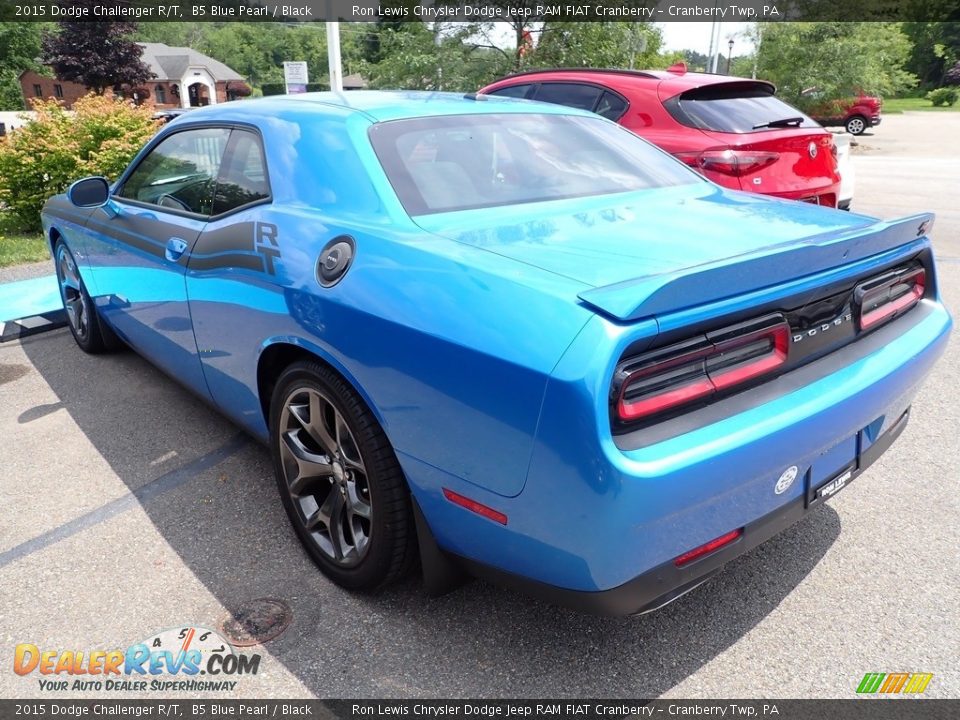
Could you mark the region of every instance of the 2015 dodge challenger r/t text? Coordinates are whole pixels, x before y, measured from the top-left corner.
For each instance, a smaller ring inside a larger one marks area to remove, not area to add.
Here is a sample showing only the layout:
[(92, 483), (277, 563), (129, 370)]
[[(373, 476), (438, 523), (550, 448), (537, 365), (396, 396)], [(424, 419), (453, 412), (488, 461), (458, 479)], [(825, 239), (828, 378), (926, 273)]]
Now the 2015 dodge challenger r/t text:
[(47, 202), (43, 216), (71, 329), (81, 349), (94, 354), (126, 343), (270, 447), (282, 502), (306, 550), (331, 581), (355, 590), (378, 590), (420, 562), (428, 592), (443, 592), (466, 570), (557, 603), (607, 615), (652, 611), (698, 585), (732, 559), (790, 525), (850, 484), (903, 432), (916, 391), (946, 345), (952, 322), (939, 297), (926, 213), (891, 221), (721, 188), (614, 122), (568, 107), (481, 96), (359, 92), (272, 98), (213, 106), (180, 116), (162, 128), (114, 183), (88, 177)]

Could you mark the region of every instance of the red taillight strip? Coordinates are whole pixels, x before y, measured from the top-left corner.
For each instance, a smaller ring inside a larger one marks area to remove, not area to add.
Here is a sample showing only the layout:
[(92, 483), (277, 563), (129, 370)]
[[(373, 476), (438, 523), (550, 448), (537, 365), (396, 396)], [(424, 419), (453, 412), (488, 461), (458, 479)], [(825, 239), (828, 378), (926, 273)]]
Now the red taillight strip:
[(674, 154), (677, 158), (696, 169), (713, 171), (735, 176), (740, 176), (751, 172), (755, 172), (777, 161), (780, 156), (778, 152), (726, 149), (724, 150), (707, 150), (700, 152), (682, 152)]
[[(704, 377), (687, 385), (634, 401), (625, 400), (621, 393), (619, 408), (620, 417), (625, 420), (632, 420), (668, 409), (709, 395), (714, 392), (714, 386), (709, 378)], [(624, 385), (625, 390), (629, 385), (629, 379)]]
[[(790, 338), (789, 326), (784, 321), (781, 325), (731, 341), (731, 349), (742, 346), (759, 339), (769, 338), (772, 345), (769, 353), (737, 366), (717, 372), (709, 371), (709, 376), (717, 391), (723, 390), (773, 371), (787, 361)], [(722, 352), (728, 349), (721, 345), (717, 348)]]
[[(707, 343), (709, 349), (668, 358), (660, 363), (645, 367), (628, 375), (621, 384), (616, 410), (621, 421), (630, 422), (708, 397), (716, 392), (723, 391), (771, 372), (787, 362), (790, 340), (789, 326), (782, 317), (775, 316), (760, 320), (768, 325), (757, 330), (746, 329), (741, 335), (724, 336), (713, 344)], [(691, 377), (685, 381), (656, 393), (630, 400), (626, 395), (636, 382), (663, 374), (686, 363), (690, 363)], [(720, 367), (726, 356), (763, 341), (769, 342), (769, 348), (762, 354), (727, 367)], [(695, 373), (698, 362), (702, 368), (700, 374)], [(718, 367), (710, 367), (715, 362)], [(735, 327), (732, 332), (739, 332)]]
[(743, 534), (743, 529), (741, 528), (729, 532), (694, 549), (675, 558), (673, 562), (675, 566), (680, 567), (687, 565), (732, 543), (739, 539)]
[(454, 504), (469, 510), (488, 519), (503, 525), (507, 525), (508, 519), (506, 515), (480, 503), (446, 488), (442, 488), (443, 494), (446, 499)]
[[(861, 302), (861, 313), (859, 320), (860, 330), (866, 330), (872, 328), (900, 312), (919, 302), (925, 294), (926, 274), (924, 268), (918, 268), (902, 277), (891, 280), (889, 284), (872, 290), (865, 294)], [(862, 313), (862, 306), (869, 304), (871, 293), (888, 291), (897, 284), (908, 283), (913, 283), (912, 287), (905, 293), (899, 297), (875, 308), (866, 313)]]

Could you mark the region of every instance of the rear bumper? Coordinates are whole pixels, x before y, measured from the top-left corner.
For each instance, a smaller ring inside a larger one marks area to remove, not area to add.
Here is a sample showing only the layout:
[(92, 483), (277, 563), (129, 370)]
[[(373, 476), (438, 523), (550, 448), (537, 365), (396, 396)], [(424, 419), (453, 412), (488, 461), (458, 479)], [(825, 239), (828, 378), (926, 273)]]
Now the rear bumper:
[[(659, 609), (694, 589), (720, 571), (726, 563), (756, 547), (799, 521), (849, 484), (875, 462), (900, 435), (906, 427), (910, 412), (908, 408), (887, 431), (858, 455), (851, 466), (825, 480), (812, 481), (812, 473), (808, 470), (803, 480), (803, 494), (785, 505), (745, 525), (741, 536), (735, 542), (679, 568), (670, 560), (617, 587), (604, 591), (590, 592), (571, 590), (543, 583), (464, 558), (458, 559), (472, 574), (488, 579), (550, 603), (597, 615), (618, 616), (641, 614)], [(857, 438), (858, 449), (866, 444), (860, 433)]]
[[(865, 470), (903, 429), (905, 413), (924, 379), (945, 348), (952, 320), (939, 302), (930, 299), (899, 320), (846, 347), (754, 389), (631, 434), (612, 437), (592, 421), (604, 422), (609, 374), (594, 374), (590, 362), (597, 354), (618, 358), (623, 349), (603, 346), (612, 326), (598, 319), (587, 326), (554, 372), (544, 399), (542, 418), (523, 492), (508, 499), (431, 467), (404, 460), (405, 469), (416, 479), (416, 495), (440, 548), (462, 559), (471, 570), (555, 602), (607, 614), (630, 614), (657, 607), (703, 580), (730, 559), (795, 522), (820, 501), (809, 494), (849, 472), (846, 482)], [(443, 499), (442, 486), (450, 488), (508, 516), (505, 526), (455, 507)], [(737, 528), (745, 531), (735, 544), (678, 569), (674, 559)], [(784, 490), (777, 481), (791, 465), (797, 467), (797, 478)], [(598, 403), (586, 413), (584, 402)]]

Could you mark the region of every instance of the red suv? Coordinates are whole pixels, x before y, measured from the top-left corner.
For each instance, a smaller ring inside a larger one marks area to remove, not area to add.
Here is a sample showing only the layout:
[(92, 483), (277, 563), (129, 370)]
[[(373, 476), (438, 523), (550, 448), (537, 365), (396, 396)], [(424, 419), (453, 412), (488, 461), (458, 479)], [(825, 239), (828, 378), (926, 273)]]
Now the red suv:
[[(861, 135), (866, 129), (880, 124), (881, 120), (882, 100), (878, 97), (867, 95), (861, 92), (855, 97), (848, 97), (836, 100), (817, 102), (809, 114), (818, 122), (825, 126), (843, 126), (848, 133), (855, 135)], [(804, 93), (816, 98), (816, 89)]]
[(590, 110), (615, 121), (691, 165), (708, 178), (725, 187), (836, 207), (840, 181), (832, 135), (804, 114), (774, 96), (775, 88), (770, 82), (688, 72), (682, 62), (664, 71), (641, 71), (574, 69), (539, 70), (510, 76), (484, 87), (480, 93), (549, 102)]

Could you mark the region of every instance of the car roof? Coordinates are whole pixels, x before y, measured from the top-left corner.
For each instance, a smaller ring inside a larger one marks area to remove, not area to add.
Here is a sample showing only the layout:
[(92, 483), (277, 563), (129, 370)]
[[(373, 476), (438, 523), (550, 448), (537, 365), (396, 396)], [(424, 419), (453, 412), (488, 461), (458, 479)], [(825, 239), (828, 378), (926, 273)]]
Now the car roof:
[(574, 80), (587, 81), (591, 79), (615, 87), (620, 87), (631, 84), (649, 84), (655, 87), (659, 86), (660, 96), (669, 97), (692, 89), (712, 85), (738, 83), (766, 85), (775, 91), (775, 86), (768, 81), (748, 79), (725, 75), (696, 72), (665, 70), (637, 70), (602, 68), (555, 68), (526, 71), (510, 75), (497, 81), (493, 84), (525, 78), (541, 82), (549, 80)]
[(317, 113), (345, 115), (355, 113), (364, 115), (374, 122), (443, 115), (490, 113), (526, 113), (595, 116), (589, 112), (563, 106), (537, 103), (514, 99), (471, 94), (415, 91), (372, 91), (359, 90), (343, 92), (321, 92), (274, 96), (208, 106), (189, 113), (190, 121), (208, 121), (225, 117), (235, 118), (242, 115), (248, 118), (261, 117), (268, 118), (278, 114)]

